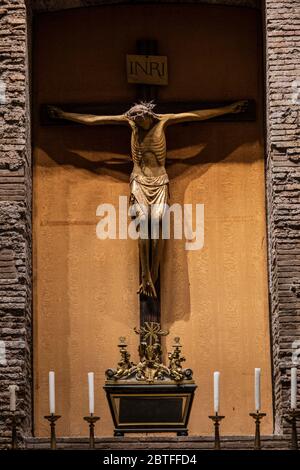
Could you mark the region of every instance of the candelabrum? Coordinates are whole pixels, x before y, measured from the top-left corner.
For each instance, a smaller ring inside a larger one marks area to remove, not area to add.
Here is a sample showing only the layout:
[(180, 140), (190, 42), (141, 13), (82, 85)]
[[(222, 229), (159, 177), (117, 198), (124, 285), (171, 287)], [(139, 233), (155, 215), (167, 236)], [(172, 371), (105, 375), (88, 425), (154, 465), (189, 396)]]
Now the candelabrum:
[(96, 416), (93, 415), (93, 414), (89, 414), (91, 415), (84, 417), (84, 420), (88, 422), (89, 424), (89, 445), (90, 449), (94, 449), (95, 447), (95, 440), (94, 431), (95, 423), (101, 418)]
[(43, 417), (50, 422), (50, 446), (52, 450), (55, 450), (56, 448), (56, 434), (55, 429), (56, 421), (61, 417), (60, 415), (56, 415), (53, 413), (51, 414)]
[(300, 416), (300, 411), (295, 409), (290, 409), (288, 413), (289, 414), (285, 416), (286, 421), (290, 423), (292, 427), (291, 441), (291, 445), (290, 446), (292, 450), (298, 450), (298, 445), (297, 426), (297, 420)]
[(260, 428), (260, 422), (262, 418), (266, 416), (266, 413), (261, 413), (259, 410), (254, 413), (250, 413), (249, 415), (255, 420), (255, 433), (254, 446), (254, 450), (261, 450)]
[(214, 449), (216, 450), (220, 450), (220, 435), (219, 428), (221, 420), (225, 418), (225, 416), (221, 416), (216, 413), (215, 415), (209, 416), (209, 420), (210, 419), (213, 421), (214, 425), (215, 438), (214, 443)]
[(11, 424), (11, 449), (14, 450), (17, 448), (17, 424), (15, 412), (16, 411), (12, 411)]

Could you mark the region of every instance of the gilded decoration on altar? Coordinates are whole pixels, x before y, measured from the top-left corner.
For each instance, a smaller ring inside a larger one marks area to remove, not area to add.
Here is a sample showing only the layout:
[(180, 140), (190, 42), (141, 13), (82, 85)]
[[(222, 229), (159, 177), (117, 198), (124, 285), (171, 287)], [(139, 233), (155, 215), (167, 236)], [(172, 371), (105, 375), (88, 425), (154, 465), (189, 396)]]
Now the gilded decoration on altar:
[(120, 351), (121, 358), (116, 369), (107, 369), (106, 376), (108, 382), (127, 381), (134, 381), (152, 383), (164, 382), (179, 383), (186, 381), (193, 383), (192, 377), (193, 373), (191, 369), (183, 369), (183, 364), (186, 359), (181, 353), (182, 346), (179, 337), (174, 338), (173, 351), (168, 353), (168, 365), (163, 364), (162, 354), (163, 353), (159, 337), (168, 335), (168, 332), (161, 329), (160, 324), (155, 322), (146, 322), (139, 330), (135, 327), (134, 332), (140, 335), (140, 344), (138, 349), (140, 360), (136, 365), (130, 359), (131, 356), (127, 349), (126, 338), (120, 337), (118, 346)]

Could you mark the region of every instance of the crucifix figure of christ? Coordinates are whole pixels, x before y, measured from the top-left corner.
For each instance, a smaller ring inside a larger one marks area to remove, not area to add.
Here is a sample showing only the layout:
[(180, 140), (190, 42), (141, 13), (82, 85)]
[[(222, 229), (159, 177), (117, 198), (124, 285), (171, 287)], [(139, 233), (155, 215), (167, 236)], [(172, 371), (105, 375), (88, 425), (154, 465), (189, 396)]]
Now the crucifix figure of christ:
[(49, 106), (49, 113), (52, 118), (68, 120), (87, 125), (122, 125), (129, 126), (131, 130), (131, 156), (133, 163), (133, 168), (130, 178), (130, 207), (135, 218), (140, 231), (142, 226), (149, 223), (159, 228), (159, 236), (155, 238), (143, 237), (140, 232), (139, 242), (139, 254), (141, 269), (141, 284), (137, 293), (153, 298), (157, 297), (155, 285), (158, 278), (163, 249), (163, 239), (161, 235), (162, 221), (168, 199), (168, 187), (169, 179), (165, 168), (167, 148), (165, 134), (166, 128), (171, 125), (185, 122), (206, 120), (227, 114), (243, 112), (247, 106), (247, 101), (238, 101), (230, 105), (219, 107), (172, 114), (156, 114), (154, 110), (155, 105), (151, 102), (141, 102), (132, 106), (128, 111), (120, 115), (107, 116), (66, 112), (59, 108), (53, 106)]

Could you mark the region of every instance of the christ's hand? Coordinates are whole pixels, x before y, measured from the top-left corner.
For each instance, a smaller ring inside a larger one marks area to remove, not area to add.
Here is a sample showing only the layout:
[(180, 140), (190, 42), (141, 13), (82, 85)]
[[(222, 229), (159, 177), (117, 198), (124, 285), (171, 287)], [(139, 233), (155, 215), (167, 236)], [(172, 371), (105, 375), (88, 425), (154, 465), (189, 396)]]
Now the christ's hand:
[(245, 112), (248, 106), (248, 101), (246, 100), (242, 100), (237, 102), (236, 102), (231, 105), (232, 111), (230, 112), (234, 113), (238, 113)]
[(51, 105), (47, 106), (47, 109), (49, 117), (53, 119), (61, 119), (63, 116), (63, 112), (60, 108), (53, 106), (49, 106)]

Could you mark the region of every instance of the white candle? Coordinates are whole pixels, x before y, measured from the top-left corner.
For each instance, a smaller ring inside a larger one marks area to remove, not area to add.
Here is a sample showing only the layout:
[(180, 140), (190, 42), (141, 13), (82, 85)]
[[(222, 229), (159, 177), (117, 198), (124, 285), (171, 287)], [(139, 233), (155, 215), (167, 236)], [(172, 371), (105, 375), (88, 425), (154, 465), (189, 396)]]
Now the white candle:
[(50, 371), (49, 374), (49, 402), (50, 414), (55, 414), (55, 375), (54, 371)]
[(219, 412), (219, 388), (220, 372), (216, 371), (214, 373), (214, 412), (217, 413)]
[(291, 370), (291, 409), (296, 409), (297, 405), (297, 369), (296, 367), (292, 367)]
[(89, 398), (89, 410), (90, 414), (93, 414), (94, 412), (94, 374), (93, 372), (89, 372), (88, 375), (88, 380)]
[(255, 368), (255, 410), (258, 412), (260, 410), (261, 406), (261, 388), (260, 384), (261, 380), (261, 369), (259, 368)]
[(16, 391), (20, 388), (16, 385), (11, 385), (9, 386), (10, 400), (10, 411), (14, 412), (15, 410), (16, 412)]

